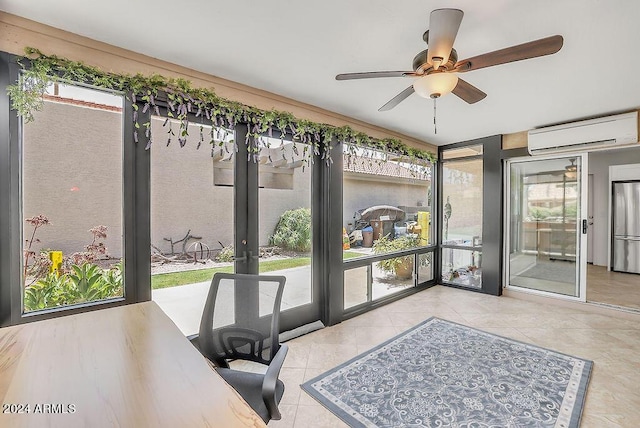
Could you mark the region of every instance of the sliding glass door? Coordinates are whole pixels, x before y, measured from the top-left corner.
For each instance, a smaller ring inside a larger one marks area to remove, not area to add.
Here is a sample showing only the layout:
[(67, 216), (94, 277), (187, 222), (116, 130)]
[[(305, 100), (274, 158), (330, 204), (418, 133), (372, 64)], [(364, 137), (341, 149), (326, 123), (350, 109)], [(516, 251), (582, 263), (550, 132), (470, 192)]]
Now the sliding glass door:
[(506, 170), (508, 174), (506, 194), (508, 198), (507, 251), (507, 286), (572, 297), (585, 301), (586, 247), (586, 202), (584, 181), (586, 183), (586, 155), (566, 155), (552, 158), (529, 158), (509, 162)]

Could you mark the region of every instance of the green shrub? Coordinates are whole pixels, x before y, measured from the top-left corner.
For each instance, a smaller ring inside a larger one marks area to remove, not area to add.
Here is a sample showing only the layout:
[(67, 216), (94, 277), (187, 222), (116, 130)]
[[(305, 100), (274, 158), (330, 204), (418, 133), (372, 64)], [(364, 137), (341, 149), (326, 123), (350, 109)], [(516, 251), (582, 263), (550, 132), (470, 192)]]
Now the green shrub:
[[(373, 246), (374, 254), (385, 254), (397, 251), (415, 248), (419, 246), (420, 238), (416, 235), (408, 234), (392, 240), (388, 235), (381, 238), (376, 241)], [(414, 255), (406, 256), (387, 259), (378, 262), (378, 266), (384, 271), (394, 273), (397, 267), (405, 263), (409, 263), (413, 261)]]
[(24, 296), (24, 306), (27, 311), (39, 310), (59, 306), (105, 299), (122, 296), (123, 286), (123, 274), (121, 262), (108, 269), (103, 269), (91, 263), (86, 263), (71, 266), (72, 273), (66, 274), (50, 273), (25, 289)]
[(216, 257), (216, 260), (220, 262), (230, 262), (234, 261), (235, 253), (234, 247), (231, 245), (223, 248), (219, 252)]
[(24, 300), (25, 309), (30, 310), (28, 311), (43, 309), (57, 305), (59, 300), (59, 292), (64, 286), (65, 281), (67, 280), (66, 276), (59, 276), (55, 273), (50, 273), (30, 286), (25, 289)]
[(274, 232), (270, 239), (270, 245), (274, 245), (287, 250), (302, 252), (308, 252), (311, 248), (311, 210), (308, 208), (299, 208), (297, 209), (285, 211), (280, 218)]

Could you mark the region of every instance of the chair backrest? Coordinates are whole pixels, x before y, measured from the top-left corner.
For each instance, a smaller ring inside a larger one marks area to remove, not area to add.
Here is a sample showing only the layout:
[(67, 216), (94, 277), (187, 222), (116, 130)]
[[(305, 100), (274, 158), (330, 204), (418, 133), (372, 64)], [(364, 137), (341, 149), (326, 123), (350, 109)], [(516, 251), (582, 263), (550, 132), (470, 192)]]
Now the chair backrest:
[(279, 349), (279, 315), (286, 276), (216, 273), (213, 277), (205, 305), (199, 331), (199, 345), (202, 353), (220, 367), (228, 367), (227, 359), (240, 359), (269, 364)]

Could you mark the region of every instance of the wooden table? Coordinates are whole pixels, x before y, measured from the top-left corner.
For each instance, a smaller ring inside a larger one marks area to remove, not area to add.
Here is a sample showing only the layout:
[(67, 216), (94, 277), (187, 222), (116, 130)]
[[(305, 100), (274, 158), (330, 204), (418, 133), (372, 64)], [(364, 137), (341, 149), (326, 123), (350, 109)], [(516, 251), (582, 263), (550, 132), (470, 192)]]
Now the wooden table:
[[(154, 302), (146, 302), (0, 329), (0, 394), (3, 404), (0, 427), (264, 427), (264, 422), (213, 369)], [(30, 413), (14, 413), (20, 410), (25, 411), (28, 404)]]

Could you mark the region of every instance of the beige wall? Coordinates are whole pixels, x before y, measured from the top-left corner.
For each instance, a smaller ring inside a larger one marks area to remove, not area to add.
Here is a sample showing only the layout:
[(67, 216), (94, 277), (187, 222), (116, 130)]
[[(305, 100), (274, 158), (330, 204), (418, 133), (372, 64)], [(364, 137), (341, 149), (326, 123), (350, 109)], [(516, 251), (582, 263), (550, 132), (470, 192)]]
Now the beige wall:
[[(24, 127), (23, 162), (23, 219), (44, 213), (52, 223), (39, 229), (36, 237), (42, 242), (33, 247), (61, 250), (66, 254), (84, 250), (84, 246), (91, 242), (92, 236), (87, 230), (98, 225), (108, 226), (106, 245), (110, 254), (120, 258), (122, 250), (122, 113), (86, 108), (66, 104), (46, 102), (42, 111), (36, 112), (34, 121)], [(25, 224), (24, 239), (30, 238), (33, 228)]]
[[(163, 128), (161, 120), (153, 120), (152, 125), (152, 134), (158, 136), (162, 135), (151, 148), (151, 242), (164, 251), (170, 251), (170, 244), (162, 238), (181, 239), (190, 228), (193, 235), (202, 237), (202, 241), (214, 249), (220, 249), (219, 241), (226, 246), (233, 244), (234, 235), (233, 210), (233, 187), (213, 185), (214, 164), (208, 138), (200, 149), (196, 149), (199, 138), (199, 129), (195, 126), (191, 126), (185, 147), (181, 148), (176, 139), (167, 147), (165, 137), (168, 128)], [(310, 168), (296, 168), (293, 172), (293, 189), (271, 189), (263, 188), (259, 190), (259, 219), (259, 245), (267, 245), (281, 214), (287, 210), (310, 206)]]
[(431, 182), (418, 180), (410, 180), (406, 179), (402, 180), (388, 178), (383, 181), (364, 175), (356, 176), (352, 173), (345, 174), (343, 194), (343, 226), (347, 227), (347, 224), (354, 221), (353, 216), (356, 211), (377, 205), (406, 206), (416, 207), (420, 202), (426, 211), (427, 209), (427, 193)]
[[(108, 226), (107, 246), (111, 257), (122, 257), (122, 113), (47, 101), (45, 107), (25, 129), (24, 170), (24, 217), (46, 214), (53, 224), (41, 228), (37, 236), (43, 242), (38, 247), (60, 250), (66, 254), (82, 250), (91, 239), (88, 229), (100, 224)], [(198, 150), (199, 128), (191, 124), (186, 146), (181, 149), (175, 137), (168, 147), (166, 141), (167, 128), (162, 126), (163, 120), (153, 119), (152, 132), (156, 141), (151, 147), (151, 242), (167, 253), (171, 245), (162, 238), (181, 239), (189, 229), (213, 250), (233, 243), (233, 187), (214, 186), (214, 164), (208, 137)], [(415, 179), (372, 178), (368, 175), (347, 173), (344, 183), (344, 225), (353, 220), (353, 213), (357, 210), (380, 204), (416, 206), (420, 203), (426, 206), (429, 182)], [(311, 168), (293, 168), (293, 189), (261, 188), (259, 192), (259, 245), (266, 245), (282, 213), (287, 210), (311, 206)], [(27, 225), (25, 235), (33, 230)]]

